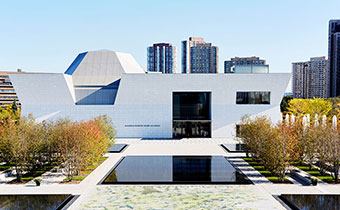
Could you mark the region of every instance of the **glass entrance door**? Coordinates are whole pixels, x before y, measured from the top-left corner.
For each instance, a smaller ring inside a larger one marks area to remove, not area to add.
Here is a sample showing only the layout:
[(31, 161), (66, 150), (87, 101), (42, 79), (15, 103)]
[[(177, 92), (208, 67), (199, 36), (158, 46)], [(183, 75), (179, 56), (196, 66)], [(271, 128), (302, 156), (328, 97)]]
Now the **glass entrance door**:
[(211, 122), (193, 121), (173, 121), (173, 137), (176, 138), (200, 138), (198, 137), (205, 138), (210, 138), (211, 136)]
[(176, 138), (200, 138), (198, 137), (211, 138), (211, 129), (210, 106), (210, 92), (173, 92), (173, 137)]

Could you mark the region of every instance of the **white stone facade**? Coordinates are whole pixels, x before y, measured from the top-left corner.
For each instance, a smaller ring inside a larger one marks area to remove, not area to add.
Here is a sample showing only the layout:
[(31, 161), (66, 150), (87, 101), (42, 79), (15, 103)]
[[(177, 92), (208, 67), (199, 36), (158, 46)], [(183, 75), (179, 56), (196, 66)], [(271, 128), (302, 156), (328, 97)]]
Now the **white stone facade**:
[[(51, 73), (41, 74), (12, 74), (10, 77), (22, 106), (22, 116), (31, 114), (39, 120), (53, 120), (64, 117), (76, 120), (86, 120), (99, 115), (105, 114), (112, 118), (114, 125), (117, 130), (117, 137), (160, 138), (172, 138), (173, 109), (172, 104), (173, 92), (210, 92), (211, 98), (210, 114), (211, 118), (211, 137), (233, 137), (235, 133), (235, 124), (245, 115), (267, 115), (274, 122), (281, 119), (280, 104), (291, 75), (286, 73), (266, 74), (147, 74), (141, 69), (131, 56), (125, 56), (124, 65), (118, 65), (109, 67), (103, 63), (98, 66), (80, 64), (81, 69), (76, 68), (73, 74), (55, 74)], [(110, 82), (120, 81), (116, 90), (114, 102), (110, 104), (101, 104), (102, 100), (97, 103), (96, 95), (90, 98), (88, 104), (77, 104), (77, 98), (74, 90), (79, 87), (74, 84), (77, 80), (76, 75), (84, 75), (94, 67), (97, 73), (91, 75), (93, 84), (81, 84), (89, 88), (107, 89)], [(236, 104), (236, 95), (237, 91), (270, 91), (270, 104)], [(101, 84), (99, 80), (95, 80), (97, 74), (99, 78), (105, 79), (105, 83)], [(112, 55), (117, 53), (110, 51), (104, 51)], [(109, 69), (120, 67), (121, 71)], [(83, 58), (86, 60), (90, 53)], [(129, 70), (123, 70), (128, 66)], [(109, 57), (111, 55), (101, 55)]]

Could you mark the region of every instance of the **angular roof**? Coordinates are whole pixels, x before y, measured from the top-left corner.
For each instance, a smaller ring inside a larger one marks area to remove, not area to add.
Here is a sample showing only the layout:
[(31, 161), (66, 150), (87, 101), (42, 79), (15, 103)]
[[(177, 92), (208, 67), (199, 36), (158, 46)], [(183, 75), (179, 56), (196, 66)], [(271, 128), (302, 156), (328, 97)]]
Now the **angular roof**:
[(75, 86), (80, 85), (108, 85), (112, 83), (121, 78), (122, 74), (136, 73), (145, 74), (145, 72), (139, 64), (135, 60), (130, 54), (111, 51), (109, 50), (100, 50), (96, 51), (91, 51), (80, 53), (65, 72), (65, 74), (71, 75)]

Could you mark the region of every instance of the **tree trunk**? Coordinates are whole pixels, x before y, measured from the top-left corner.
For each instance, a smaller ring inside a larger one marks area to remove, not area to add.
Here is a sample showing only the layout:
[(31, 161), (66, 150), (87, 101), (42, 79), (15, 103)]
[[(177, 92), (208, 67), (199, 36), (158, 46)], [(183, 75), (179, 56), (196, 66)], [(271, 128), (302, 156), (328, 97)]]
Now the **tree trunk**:
[(338, 181), (339, 166), (339, 162), (337, 161), (335, 162), (334, 163), (334, 173), (335, 183), (339, 182)]
[(280, 182), (284, 182), (284, 180), (285, 174), (280, 172), (279, 177)]
[(15, 168), (17, 180), (18, 182), (22, 182), (21, 175), (21, 171), (18, 167), (16, 162)]

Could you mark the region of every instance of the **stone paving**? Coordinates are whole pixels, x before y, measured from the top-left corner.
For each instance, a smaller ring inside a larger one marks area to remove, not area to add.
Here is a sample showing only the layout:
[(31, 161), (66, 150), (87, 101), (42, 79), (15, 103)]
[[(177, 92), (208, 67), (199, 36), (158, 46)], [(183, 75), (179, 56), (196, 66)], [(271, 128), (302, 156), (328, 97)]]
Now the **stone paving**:
[(88, 210), (93, 209), (138, 209), (142, 210), (161, 209), (174, 209), (178, 210), (197, 209), (266, 209), (270, 210), (275, 209), (283, 209), (280, 205), (274, 202), (268, 202), (269, 199), (263, 194), (259, 194), (255, 186), (217, 185), (218, 186), (208, 185), (182, 185), (177, 186), (171, 185), (152, 185), (150, 186), (132, 185), (125, 186), (120, 185), (116, 186), (109, 186), (97, 187), (96, 192), (92, 194), (91, 198), (85, 203), (80, 205), (80, 209)]
[[(57, 170), (52, 170), (47, 172), (46, 172), (41, 176), (35, 178), (37, 179), (41, 179), (41, 185), (45, 185), (58, 184), (63, 181), (66, 177), (61, 171)], [(25, 184), (28, 186), (36, 185), (35, 181), (33, 180)]]
[[(317, 186), (304, 186), (297, 184), (273, 184), (269, 182), (242, 160), (243, 153), (228, 153), (220, 147), (220, 143), (237, 143), (231, 139), (196, 139), (170, 140), (118, 139), (115, 143), (126, 143), (130, 146), (121, 153), (115, 153), (105, 154), (108, 158), (94, 171), (79, 184), (61, 184), (43, 185), (39, 187), (19, 185), (10, 185), (0, 184), (0, 194), (70, 194), (81, 195), (71, 206), (70, 209), (284, 209), (281, 205), (272, 195), (277, 195), (285, 193), (306, 194), (322, 194), (327, 193), (340, 194), (340, 185), (321, 184)], [(234, 164), (236, 164), (256, 185), (97, 185), (100, 181), (121, 158), (126, 155), (224, 155)]]

